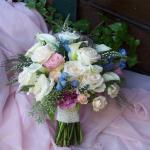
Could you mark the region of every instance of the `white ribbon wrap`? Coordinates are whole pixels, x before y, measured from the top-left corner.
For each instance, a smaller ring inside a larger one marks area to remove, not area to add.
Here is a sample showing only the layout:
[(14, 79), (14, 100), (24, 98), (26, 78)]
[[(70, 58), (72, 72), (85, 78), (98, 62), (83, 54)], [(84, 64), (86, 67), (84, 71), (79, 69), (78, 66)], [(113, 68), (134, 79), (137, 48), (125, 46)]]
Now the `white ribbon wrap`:
[(79, 122), (79, 115), (78, 111), (76, 107), (69, 109), (62, 109), (59, 107), (57, 107), (57, 109), (56, 120), (57, 120), (64, 123), (72, 123)]

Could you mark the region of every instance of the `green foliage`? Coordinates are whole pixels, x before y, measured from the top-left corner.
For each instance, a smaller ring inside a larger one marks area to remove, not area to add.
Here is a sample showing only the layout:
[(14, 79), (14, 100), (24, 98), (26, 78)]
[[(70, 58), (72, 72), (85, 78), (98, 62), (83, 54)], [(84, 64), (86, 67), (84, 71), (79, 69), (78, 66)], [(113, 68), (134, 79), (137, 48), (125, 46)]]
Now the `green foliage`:
[[(93, 30), (91, 30), (89, 21), (85, 19), (76, 21), (77, 22), (68, 21), (67, 24), (68, 26), (73, 28), (73, 29), (85, 34), (89, 34), (95, 43), (100, 44), (105, 44), (110, 47), (114, 50), (116, 51), (123, 46), (127, 47), (128, 49), (128, 60), (127, 58), (128, 66), (130, 67), (134, 66), (137, 62), (137, 57), (136, 50), (140, 43), (141, 42), (137, 39), (131, 36), (128, 31), (128, 27), (126, 23), (118, 22), (117, 22), (110, 24), (109, 21), (110, 21), (109, 18), (108, 18), (102, 14), (99, 13), (100, 19), (102, 20), (97, 27)], [(46, 0), (27, 0), (27, 2), (26, 3), (29, 8), (37, 9), (44, 18), (47, 23), (54, 33), (60, 32), (63, 28), (64, 20), (63, 16), (57, 12), (55, 8), (49, 5), (47, 5)]]
[(72, 27), (76, 30), (82, 33), (89, 33), (90, 31), (90, 22), (88, 20), (84, 19), (80, 20), (74, 23), (72, 23)]
[(34, 86), (35, 85), (26, 85), (22, 87), (21, 87), (20, 91), (24, 92), (28, 92), (30, 88)]
[(114, 50), (116, 51), (123, 46), (127, 46), (129, 48), (128, 53), (128, 57), (127, 61), (129, 66), (130, 67), (134, 66), (137, 62), (137, 57), (136, 50), (140, 43), (140, 41), (131, 36), (128, 32), (128, 27), (126, 23), (117, 22), (109, 25), (105, 24), (104, 23), (99, 26), (95, 29), (93, 30), (91, 34), (94, 41), (98, 44), (105, 44), (110, 47)]

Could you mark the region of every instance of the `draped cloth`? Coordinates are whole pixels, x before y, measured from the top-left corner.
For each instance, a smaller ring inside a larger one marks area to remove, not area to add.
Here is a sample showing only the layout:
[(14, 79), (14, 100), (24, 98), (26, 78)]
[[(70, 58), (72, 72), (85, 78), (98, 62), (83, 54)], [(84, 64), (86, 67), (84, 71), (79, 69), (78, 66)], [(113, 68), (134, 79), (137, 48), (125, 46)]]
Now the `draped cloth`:
[[(133, 104), (131, 108), (127, 108), (121, 109), (112, 102), (105, 110), (98, 112), (93, 112), (92, 107), (88, 105), (81, 107), (80, 116), (81, 123), (84, 133), (84, 142), (79, 146), (75, 146), (68, 148), (61, 148), (56, 146), (54, 142), (55, 129), (54, 124), (48, 121), (42, 124), (39, 124), (32, 119), (28, 114), (30, 110), (33, 101), (31, 97), (17, 91), (17, 86), (10, 86), (6, 85), (7, 81), (6, 71), (5, 68), (0, 67), (0, 150), (149, 150), (150, 148), (150, 83), (150, 78), (146, 76), (126, 71), (124, 72), (127, 79), (125, 86), (122, 90), (129, 102)], [(3, 0), (0, 0), (0, 61), (4, 61), (8, 57), (23, 53), (35, 43), (35, 34), (41, 32), (48, 33), (47, 27), (41, 16), (34, 10), (30, 10), (22, 3), (17, 3), (7, 2)]]

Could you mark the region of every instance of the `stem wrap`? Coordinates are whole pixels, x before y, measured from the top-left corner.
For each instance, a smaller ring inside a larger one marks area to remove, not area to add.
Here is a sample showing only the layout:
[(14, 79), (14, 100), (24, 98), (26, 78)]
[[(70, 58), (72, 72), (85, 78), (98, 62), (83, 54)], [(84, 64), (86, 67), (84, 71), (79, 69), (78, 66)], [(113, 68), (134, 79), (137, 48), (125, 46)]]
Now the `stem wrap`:
[(57, 107), (57, 109), (56, 120), (57, 120), (64, 123), (72, 123), (79, 122), (79, 115), (78, 111), (76, 107), (74, 107), (70, 109), (62, 109), (59, 107)]

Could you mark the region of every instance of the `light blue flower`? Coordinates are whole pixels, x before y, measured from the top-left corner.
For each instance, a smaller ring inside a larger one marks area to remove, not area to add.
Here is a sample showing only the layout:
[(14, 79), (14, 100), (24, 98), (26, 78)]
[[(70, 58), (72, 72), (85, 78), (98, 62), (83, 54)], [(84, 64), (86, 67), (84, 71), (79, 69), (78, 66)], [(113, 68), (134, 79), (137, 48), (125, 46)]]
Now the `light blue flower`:
[(119, 66), (122, 70), (123, 69), (126, 67), (126, 61), (121, 60), (119, 64)]
[(58, 82), (57, 86), (56, 84), (56, 89), (57, 91), (61, 91), (63, 89), (62, 85)]
[(123, 58), (124, 57), (127, 56), (127, 53), (125, 49), (123, 48), (122, 47), (119, 51), (119, 52)]
[(62, 86), (63, 87), (65, 87), (67, 82), (66, 80), (61, 80), (60, 83)]
[(76, 88), (77, 87), (79, 86), (79, 81), (77, 80), (73, 80), (71, 83), (72, 86)]
[(60, 80), (64, 80), (67, 79), (68, 75), (68, 73), (67, 72), (63, 72), (60, 77)]

